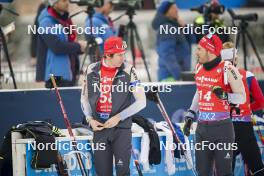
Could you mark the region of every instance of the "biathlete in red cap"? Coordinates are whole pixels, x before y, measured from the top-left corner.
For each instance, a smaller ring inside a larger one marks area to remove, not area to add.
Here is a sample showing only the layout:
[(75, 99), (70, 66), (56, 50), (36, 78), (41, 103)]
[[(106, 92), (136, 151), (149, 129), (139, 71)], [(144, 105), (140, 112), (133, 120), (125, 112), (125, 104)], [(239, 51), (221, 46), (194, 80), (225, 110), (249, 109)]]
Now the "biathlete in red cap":
[(104, 55), (101, 61), (90, 65), (84, 76), (82, 87), (81, 100), (81, 105), (87, 121), (94, 131), (93, 142), (95, 147), (94, 150), (94, 163), (97, 176), (111, 176), (113, 173), (113, 155), (115, 159), (116, 176), (130, 176), (130, 171), (129, 167), (131, 154), (131, 142), (132, 136), (131, 129), (132, 121), (131, 116), (143, 109), (146, 105), (146, 99), (143, 87), (140, 86), (140, 82), (135, 71), (135, 68), (128, 64), (124, 63), (126, 45), (120, 37), (111, 37), (104, 42)]
[[(198, 111), (199, 111), (197, 128), (195, 134), (195, 145), (196, 167), (199, 176), (211, 176), (213, 171), (214, 166), (218, 176), (232, 176), (232, 162), (233, 154), (232, 150), (236, 149), (234, 129), (230, 115), (230, 103), (235, 104), (242, 104), (246, 101), (245, 90), (241, 76), (236, 68), (229, 62), (221, 61), (220, 52), (222, 48), (222, 43), (217, 35), (209, 34), (201, 39), (197, 48), (196, 53), (199, 62), (196, 67), (195, 79), (197, 88), (192, 104), (185, 117), (184, 134), (189, 136), (191, 125)], [(224, 77), (225, 72), (227, 76)]]

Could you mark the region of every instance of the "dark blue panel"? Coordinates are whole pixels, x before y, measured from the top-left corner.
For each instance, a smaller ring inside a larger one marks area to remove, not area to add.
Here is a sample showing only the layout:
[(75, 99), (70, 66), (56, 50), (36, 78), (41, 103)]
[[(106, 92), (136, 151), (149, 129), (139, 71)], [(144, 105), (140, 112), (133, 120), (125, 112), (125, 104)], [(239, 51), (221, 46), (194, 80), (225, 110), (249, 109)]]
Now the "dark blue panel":
[[(40, 120), (51, 119), (58, 127), (62, 128), (66, 128), (63, 121), (63, 116), (54, 91), (46, 90), (35, 90), (33, 91), (20, 91), (0, 92), (0, 137), (0, 143), (2, 142), (2, 138), (7, 130), (16, 124), (31, 120)], [(193, 96), (195, 92), (195, 85), (173, 85), (171, 93), (160, 93), (161, 100), (162, 100), (167, 111), (170, 116), (178, 109), (186, 109), (190, 106)], [(60, 91), (62, 99), (71, 122), (77, 122), (81, 121), (83, 116), (80, 105), (80, 89), (62, 89)], [(147, 118), (151, 118), (158, 121), (162, 120), (162, 117), (156, 105), (152, 102), (147, 102), (147, 107), (138, 114), (140, 114)], [(262, 91), (264, 91), (264, 80), (260, 84), (262, 88)]]

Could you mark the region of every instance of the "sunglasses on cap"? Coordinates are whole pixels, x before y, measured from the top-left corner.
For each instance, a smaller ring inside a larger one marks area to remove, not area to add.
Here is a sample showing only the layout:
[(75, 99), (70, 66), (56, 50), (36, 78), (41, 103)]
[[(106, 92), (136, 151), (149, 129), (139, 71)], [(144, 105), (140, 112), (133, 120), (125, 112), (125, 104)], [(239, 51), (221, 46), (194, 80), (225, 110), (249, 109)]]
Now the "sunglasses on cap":
[(119, 49), (123, 49), (123, 50), (127, 48), (127, 44), (126, 41), (123, 41), (121, 46), (116, 45), (116, 48)]

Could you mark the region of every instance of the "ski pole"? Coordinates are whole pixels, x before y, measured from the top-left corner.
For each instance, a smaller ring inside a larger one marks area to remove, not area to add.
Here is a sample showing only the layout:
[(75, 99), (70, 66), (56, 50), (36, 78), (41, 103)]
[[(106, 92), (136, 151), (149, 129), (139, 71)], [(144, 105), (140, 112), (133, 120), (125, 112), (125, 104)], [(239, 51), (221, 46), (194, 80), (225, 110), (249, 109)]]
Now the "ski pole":
[[(152, 101), (156, 102), (157, 105), (164, 119), (167, 123), (169, 127), (172, 132), (172, 134), (176, 142), (180, 144), (180, 141), (174, 129), (171, 121), (161, 100), (159, 96), (157, 91), (157, 87), (154, 88), (156, 88), (155, 90), (153, 89), (154, 92), (148, 92), (147, 94), (147, 98), (148, 98)], [(192, 166), (192, 165), (191, 161), (188, 159), (186, 151), (183, 149), (182, 145), (180, 145), (180, 149), (183, 153), (184, 158), (189, 165)], [(198, 175), (193, 167), (192, 167), (192, 171), (194, 176), (196, 176)]]
[[(158, 105), (158, 107), (160, 110), (162, 114), (162, 115), (167, 123), (168, 123), (170, 130), (171, 130), (176, 142), (180, 144), (180, 143), (180, 141), (174, 129), (167, 113), (162, 102), (161, 101), (157, 93), (158, 99), (159, 101), (157, 105)], [(180, 146), (181, 151), (183, 151), (184, 157), (186, 161), (187, 162), (188, 162), (191, 167), (192, 164), (188, 158), (186, 152), (181, 145)], [(197, 176), (197, 174), (193, 167), (192, 166), (192, 171), (195, 176)]]
[[(53, 74), (51, 74), (50, 77), (51, 81), (56, 93), (59, 104), (60, 104), (61, 110), (63, 114), (64, 121), (66, 125), (68, 132), (71, 138), (73, 138), (73, 148), (75, 151), (79, 151), (78, 150), (76, 146), (77, 142), (72, 130), (71, 124), (68, 117), (61, 97)], [(90, 174), (88, 173), (87, 175), (84, 164), (81, 157), (80, 153), (76, 152), (75, 155), (77, 159), (78, 163), (80, 167), (81, 172), (83, 176), (87, 176)]]
[(142, 171), (140, 167), (139, 162), (137, 158), (135, 153), (134, 152), (133, 147), (131, 151), (132, 151), (132, 157), (133, 155), (135, 165), (138, 172), (138, 174), (139, 176), (143, 176)]

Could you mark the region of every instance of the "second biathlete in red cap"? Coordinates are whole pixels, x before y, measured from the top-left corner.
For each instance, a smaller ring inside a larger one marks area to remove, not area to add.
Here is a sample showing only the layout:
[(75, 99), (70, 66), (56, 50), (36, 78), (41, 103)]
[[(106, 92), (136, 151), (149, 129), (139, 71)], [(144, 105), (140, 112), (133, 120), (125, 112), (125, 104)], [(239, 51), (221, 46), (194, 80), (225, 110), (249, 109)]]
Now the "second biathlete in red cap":
[[(195, 135), (197, 146), (202, 146), (203, 148), (195, 148), (196, 164), (198, 175), (212, 175), (214, 165), (218, 176), (219, 175), (232, 176), (232, 157), (233, 155), (232, 150), (234, 150), (236, 146), (234, 143), (235, 136), (232, 121), (230, 117), (230, 103), (235, 104), (241, 104), (245, 102), (245, 91), (241, 77), (237, 69), (229, 62), (222, 61), (220, 54), (222, 47), (222, 43), (219, 37), (213, 34), (209, 34), (201, 39), (196, 50), (196, 55), (198, 59), (198, 63), (196, 67), (195, 80), (197, 89), (193, 99), (192, 104), (185, 117), (184, 133), (189, 136), (190, 132), (190, 128), (199, 110), (198, 123)], [(227, 147), (223, 148), (224, 144)]]

